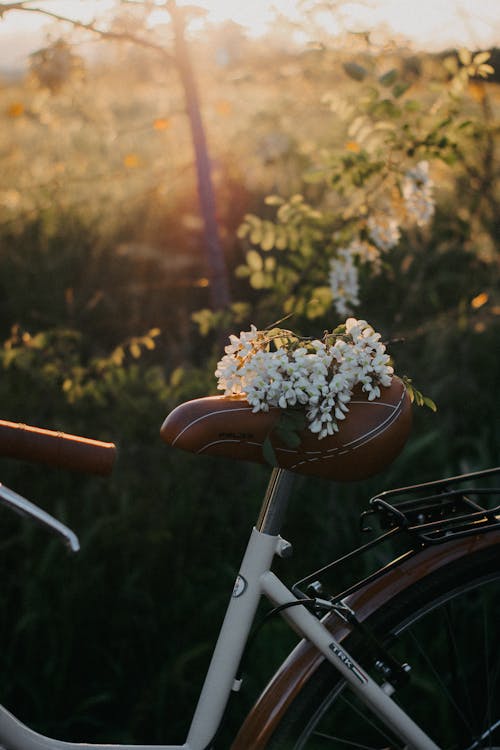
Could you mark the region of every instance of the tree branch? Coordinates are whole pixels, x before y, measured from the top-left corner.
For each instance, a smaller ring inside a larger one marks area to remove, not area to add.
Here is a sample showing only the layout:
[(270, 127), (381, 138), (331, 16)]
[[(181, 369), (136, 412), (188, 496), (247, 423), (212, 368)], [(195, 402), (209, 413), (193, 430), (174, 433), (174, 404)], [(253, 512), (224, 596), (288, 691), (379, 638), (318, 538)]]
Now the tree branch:
[(154, 51), (162, 55), (163, 58), (171, 62), (175, 62), (173, 58), (161, 45), (139, 36), (126, 32), (117, 32), (101, 29), (92, 22), (87, 23), (61, 15), (57, 13), (38, 7), (29, 7), (25, 4), (30, 0), (21, 0), (18, 2), (13, 2), (5, 4), (0, 4), (0, 19), (7, 11), (18, 10), (40, 14), (61, 22), (65, 22), (70, 24), (75, 27), (83, 29), (106, 39), (117, 41), (132, 43)]
[(14, 10), (26, 10), (25, 5), (28, 0), (21, 0), (20, 2), (4, 3), (0, 4), (0, 19), (7, 11)]

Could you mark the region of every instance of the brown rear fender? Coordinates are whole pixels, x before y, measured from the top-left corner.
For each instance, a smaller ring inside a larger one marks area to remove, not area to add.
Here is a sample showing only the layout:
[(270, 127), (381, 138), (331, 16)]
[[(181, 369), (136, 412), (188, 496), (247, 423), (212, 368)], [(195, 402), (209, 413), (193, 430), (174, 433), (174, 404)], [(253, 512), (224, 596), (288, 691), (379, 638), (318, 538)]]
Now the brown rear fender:
[[(261, 750), (265, 748), (283, 716), (305, 683), (311, 678), (325, 658), (306, 640), (299, 643), (278, 670), (248, 715), (232, 745), (230, 750)], [(410, 558), (353, 594), (346, 601), (356, 613), (359, 620), (363, 621), (396, 595), (425, 576), (451, 562), (495, 544), (500, 546), (500, 531), (475, 536), (471, 536), (428, 548)], [(350, 633), (350, 627), (333, 614), (326, 617), (324, 621), (337, 641), (342, 641)]]

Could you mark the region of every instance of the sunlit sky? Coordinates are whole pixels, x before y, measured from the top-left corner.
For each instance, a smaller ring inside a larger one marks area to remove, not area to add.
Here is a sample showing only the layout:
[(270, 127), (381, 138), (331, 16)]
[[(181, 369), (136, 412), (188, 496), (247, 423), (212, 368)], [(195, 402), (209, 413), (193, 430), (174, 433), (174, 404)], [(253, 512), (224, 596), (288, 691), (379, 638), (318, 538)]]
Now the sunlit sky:
[[(500, 44), (500, 0), (362, 0), (362, 2), (344, 2), (344, 13), (352, 30), (372, 29), (381, 24), (385, 24), (395, 32), (409, 39), (419, 48), (438, 49), (453, 45), (465, 46), (476, 49)], [(231, 19), (246, 27), (250, 33), (257, 35), (264, 32), (273, 17), (273, 7), (289, 15), (294, 15), (296, 0), (178, 0), (178, 4), (194, 4), (207, 8), (209, 21), (216, 22)], [(0, 65), (11, 67), (21, 64), (23, 57), (43, 42), (43, 31), (47, 26), (47, 18), (38, 14), (19, 11), (10, 11), (0, 21)], [(97, 17), (115, 4), (112, 0), (32, 0), (31, 7), (39, 6), (58, 13), (85, 21)], [(161, 22), (167, 19), (165, 11), (158, 11), (156, 21)], [(0, 0), (0, 9), (7, 1)]]

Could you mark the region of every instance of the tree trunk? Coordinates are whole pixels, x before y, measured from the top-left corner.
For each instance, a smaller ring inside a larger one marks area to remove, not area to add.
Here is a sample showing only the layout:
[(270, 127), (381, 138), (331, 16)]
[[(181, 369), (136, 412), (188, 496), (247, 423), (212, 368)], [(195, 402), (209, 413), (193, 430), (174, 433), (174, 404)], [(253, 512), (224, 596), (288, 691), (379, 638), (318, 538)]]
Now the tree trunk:
[(187, 112), (189, 119), (195, 156), (199, 202), (204, 225), (205, 250), (207, 254), (211, 305), (213, 310), (227, 307), (230, 302), (230, 294), (227, 270), (216, 219), (216, 205), (211, 173), (211, 168), (205, 132), (201, 115), (198, 92), (185, 36), (185, 24), (182, 10), (178, 8), (174, 0), (170, 0), (167, 6), (172, 19), (175, 41), (175, 57), (184, 90)]

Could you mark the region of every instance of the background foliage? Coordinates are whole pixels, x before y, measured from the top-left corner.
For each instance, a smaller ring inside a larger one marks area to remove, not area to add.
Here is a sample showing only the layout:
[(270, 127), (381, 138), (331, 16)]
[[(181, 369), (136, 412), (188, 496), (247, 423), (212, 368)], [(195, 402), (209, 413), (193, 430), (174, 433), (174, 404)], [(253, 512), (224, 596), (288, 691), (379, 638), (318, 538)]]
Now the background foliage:
[[(59, 40), (32, 59), (31, 73), (16, 80), (3, 80), (0, 90), (0, 330), (2, 335), (0, 393), (3, 418), (118, 441), (121, 459), (111, 480), (97, 480), (2, 460), (2, 481), (47, 508), (78, 531), (83, 551), (73, 559), (44, 533), (2, 511), (1, 666), (2, 702), (30, 725), (61, 738), (94, 741), (182, 742), (250, 525), (269, 474), (265, 468), (176, 454), (158, 441), (158, 429), (165, 415), (179, 402), (214, 391), (213, 371), (227, 331), (268, 324), (293, 311), (293, 327), (306, 334), (338, 325), (328, 286), (328, 259), (339, 243), (362, 231), (381, 194), (392, 196), (402, 171), (422, 159), (430, 160), (437, 207), (431, 226), (405, 228), (398, 245), (384, 255), (378, 274), (361, 268), (362, 302), (357, 312), (391, 339), (398, 371), (413, 376), (418, 387), (439, 403), (438, 415), (416, 413), (414, 435), (400, 459), (382, 477), (350, 487), (298, 478), (287, 535), (297, 546), (296, 558), (283, 569), (289, 579), (326, 562), (334, 543), (343, 551), (358, 538), (357, 514), (369, 494), (383, 488), (498, 463), (499, 297), (497, 142), (498, 85), (484, 67), (492, 61), (466, 52), (431, 57), (387, 42), (379, 48), (366, 37), (352, 37), (344, 48), (326, 39), (320, 46), (292, 47), (279, 39), (248, 40), (232, 25), (210, 29), (196, 41), (196, 65), (214, 172), (219, 226), (232, 279), (233, 307), (217, 314), (208, 309), (207, 277), (195, 191), (193, 161), (177, 71), (149, 49), (106, 45), (91, 63), (70, 40)], [(287, 648), (279, 625), (270, 625), (267, 643), (257, 644), (250, 687)], [(122, 12), (113, 28), (125, 30), (135, 21)]]

